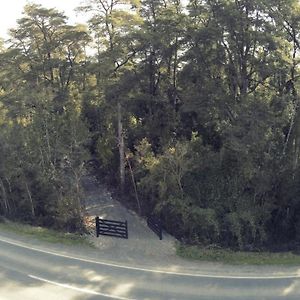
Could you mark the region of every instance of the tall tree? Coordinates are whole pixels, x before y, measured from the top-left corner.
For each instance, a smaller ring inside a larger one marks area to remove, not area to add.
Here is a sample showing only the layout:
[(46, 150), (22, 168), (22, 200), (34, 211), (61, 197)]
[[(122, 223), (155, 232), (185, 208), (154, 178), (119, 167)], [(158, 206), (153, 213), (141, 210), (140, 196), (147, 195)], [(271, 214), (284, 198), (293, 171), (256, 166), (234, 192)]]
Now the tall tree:
[[(109, 106), (114, 105), (108, 110), (113, 111), (117, 118), (117, 127), (119, 159), (119, 179), (121, 191), (124, 191), (125, 181), (125, 152), (123, 120), (122, 95), (120, 95), (120, 89), (115, 86), (119, 77), (122, 73), (122, 69), (134, 56), (136, 51), (134, 45), (127, 37), (129, 31), (139, 24), (139, 19), (135, 13), (138, 8), (138, 1), (128, 1), (110, 0), (108, 1), (96, 0), (87, 1), (87, 5), (78, 9), (82, 11), (93, 11), (93, 16), (89, 22), (97, 42), (98, 58), (96, 73), (100, 94), (105, 94), (105, 101)], [(132, 5), (133, 13), (128, 9)]]

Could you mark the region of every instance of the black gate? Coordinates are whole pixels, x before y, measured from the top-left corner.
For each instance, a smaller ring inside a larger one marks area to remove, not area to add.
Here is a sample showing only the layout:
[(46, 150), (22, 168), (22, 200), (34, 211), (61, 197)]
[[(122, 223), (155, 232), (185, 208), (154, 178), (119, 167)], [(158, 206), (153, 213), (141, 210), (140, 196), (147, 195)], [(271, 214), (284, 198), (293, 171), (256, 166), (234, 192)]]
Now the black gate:
[(150, 229), (157, 235), (158, 235), (159, 239), (162, 240), (162, 226), (161, 221), (157, 218), (153, 216), (149, 216), (147, 219), (147, 224)]
[(99, 235), (103, 235), (116, 237), (128, 239), (128, 230), (127, 219), (125, 222), (110, 220), (105, 219), (101, 219), (98, 217), (96, 217), (96, 236), (99, 237)]

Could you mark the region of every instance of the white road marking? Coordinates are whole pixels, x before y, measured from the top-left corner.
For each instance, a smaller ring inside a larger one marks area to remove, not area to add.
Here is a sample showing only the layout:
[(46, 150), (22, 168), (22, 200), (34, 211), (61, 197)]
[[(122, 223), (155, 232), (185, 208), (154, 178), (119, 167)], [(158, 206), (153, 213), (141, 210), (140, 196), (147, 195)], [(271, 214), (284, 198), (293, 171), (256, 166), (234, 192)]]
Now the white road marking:
[(274, 279), (293, 279), (300, 278), (300, 274), (289, 275), (267, 276), (247, 276), (221, 275), (201, 274), (195, 273), (177, 272), (161, 270), (143, 268), (127, 266), (114, 263), (111, 263), (76, 257), (59, 253), (40, 249), (28, 246), (24, 244), (18, 242), (6, 240), (7, 239), (0, 238), (0, 242), (3, 242), (9, 244), (26, 249), (42, 253), (74, 260), (77, 260), (83, 262), (112, 267), (117, 268), (146, 272), (163, 274), (180, 276), (197, 277), (207, 278), (230, 279), (249, 279), (258, 280), (263, 279), (267, 280)]
[(75, 286), (63, 283), (60, 283), (53, 281), (48, 280), (43, 278), (28, 274), (28, 278), (29, 277), (35, 280), (50, 284), (61, 287), (77, 291), (82, 293), (96, 295), (102, 296), (108, 298), (122, 300), (136, 300), (132, 298), (127, 298), (119, 296), (111, 295), (104, 293), (97, 292), (89, 289), (75, 287)]

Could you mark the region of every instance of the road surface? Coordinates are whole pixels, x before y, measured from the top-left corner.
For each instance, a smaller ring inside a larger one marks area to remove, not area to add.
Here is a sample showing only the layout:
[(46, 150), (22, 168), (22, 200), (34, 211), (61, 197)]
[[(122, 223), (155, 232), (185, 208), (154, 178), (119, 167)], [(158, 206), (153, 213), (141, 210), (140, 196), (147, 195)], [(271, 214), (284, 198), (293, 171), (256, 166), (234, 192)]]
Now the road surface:
[(142, 268), (135, 266), (125, 266), (97, 261), (87, 258), (79, 258), (64, 253), (54, 252), (50, 249), (38, 248), (0, 235), (0, 300), (7, 300), (51, 300), (83, 300), (106, 299), (146, 299), (153, 300), (176, 299), (181, 300), (198, 299), (223, 299), (238, 299), (242, 300), (253, 299), (268, 299), (272, 300), (281, 299), (300, 299), (300, 275), (295, 274), (279, 276), (265, 276), (261, 273), (256, 276), (238, 276), (189, 273), (171, 271), (166, 273), (160, 271)]

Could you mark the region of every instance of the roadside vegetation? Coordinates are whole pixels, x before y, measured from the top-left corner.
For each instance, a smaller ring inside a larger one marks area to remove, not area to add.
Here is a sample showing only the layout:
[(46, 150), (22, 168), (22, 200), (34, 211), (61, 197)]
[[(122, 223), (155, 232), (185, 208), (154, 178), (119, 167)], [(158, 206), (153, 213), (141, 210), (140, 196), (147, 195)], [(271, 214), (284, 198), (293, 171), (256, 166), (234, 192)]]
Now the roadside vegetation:
[(234, 251), (229, 249), (215, 248), (208, 248), (197, 246), (189, 246), (178, 244), (177, 247), (177, 255), (183, 258), (191, 260), (204, 261), (217, 262), (226, 264), (237, 265), (300, 265), (300, 254), (293, 253), (292, 251), (286, 252), (277, 252), (258, 251), (254, 252), (240, 251)]
[(300, 244), (300, 7), (299, 0), (220, 0), (216, 1), (144, 0), (87, 0), (76, 10), (92, 17), (86, 24), (70, 25), (64, 13), (35, 4), (27, 4), (22, 15), (10, 32), (10, 39), (0, 46), (0, 214), (9, 219), (68, 232), (83, 232), (84, 200), (81, 189), (81, 180), (89, 167), (94, 167), (96, 175), (118, 192), (121, 200), (144, 216), (152, 214), (160, 217), (166, 230), (184, 243), (203, 245), (215, 244), (222, 248), (243, 250), (252, 249), (298, 249)]
[(50, 243), (59, 244), (70, 245), (76, 246), (93, 247), (92, 243), (83, 235), (72, 233), (61, 232), (56, 230), (53, 230), (46, 228), (29, 225), (30, 224), (17, 223), (5, 220), (0, 221), (0, 231), (7, 232), (12, 232), (18, 235), (25, 236), (42, 241)]

